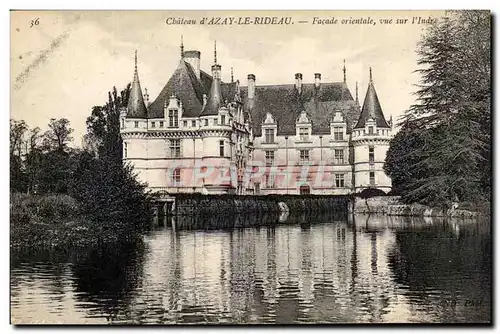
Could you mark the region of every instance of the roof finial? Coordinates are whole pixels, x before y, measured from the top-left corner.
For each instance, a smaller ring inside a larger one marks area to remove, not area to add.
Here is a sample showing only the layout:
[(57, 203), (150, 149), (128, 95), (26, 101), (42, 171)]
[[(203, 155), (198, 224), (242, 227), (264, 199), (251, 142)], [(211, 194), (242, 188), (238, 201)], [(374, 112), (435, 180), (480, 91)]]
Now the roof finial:
[(181, 42), (180, 46), (181, 58), (184, 58), (184, 50), (183, 39), (183, 35), (181, 35)]
[(134, 65), (135, 63), (134, 69), (136, 74), (138, 72), (137, 65), (138, 62), (137, 57), (137, 50), (135, 50), (135, 60)]
[(147, 107), (149, 107), (149, 98), (148, 89), (146, 88), (143, 90), (145, 91), (144, 96), (145, 102)]
[(235, 82), (234, 81), (233, 68), (233, 67), (231, 67), (231, 83)]
[(358, 82), (356, 81), (355, 97), (355, 100), (358, 105), (359, 105), (358, 90)]
[(372, 85), (373, 82), (372, 73), (372, 69), (370, 66), (369, 71), (369, 81)]
[(345, 84), (346, 82), (346, 73), (345, 58), (343, 61), (343, 80)]
[(214, 64), (217, 64), (217, 56), (216, 43), (216, 39), (214, 42)]

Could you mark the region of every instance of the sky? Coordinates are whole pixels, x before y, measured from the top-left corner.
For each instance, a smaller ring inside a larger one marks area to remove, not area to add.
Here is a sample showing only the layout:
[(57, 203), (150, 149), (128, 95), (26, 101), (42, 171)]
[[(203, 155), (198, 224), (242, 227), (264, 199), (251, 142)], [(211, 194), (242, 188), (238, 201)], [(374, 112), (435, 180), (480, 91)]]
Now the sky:
[[(197, 50), (201, 52), (201, 68), (208, 73), (213, 62), (213, 46), (216, 39), (218, 63), (222, 65), (222, 81), (230, 81), (230, 68), (234, 67), (234, 77), (244, 86), (247, 82), (247, 73), (256, 74), (256, 85), (273, 84), (294, 84), (294, 73), (302, 73), (305, 84), (314, 82), (314, 72), (322, 73), (322, 82), (339, 82), (343, 80), (342, 67), (345, 58), (348, 85), (354, 97), (356, 81), (359, 85), (360, 102), (364, 98), (369, 78), (369, 67), (372, 67), (374, 84), (386, 118), (400, 116), (415, 100), (416, 85), (419, 81), (416, 48), (426, 24), (412, 24), (412, 17), (430, 18), (445, 15), (439, 11), (289, 11), (262, 12), (221, 11), (12, 11), (10, 31), (11, 43), (10, 57), (11, 71), (11, 118), (26, 121), (30, 127), (46, 129), (50, 118), (68, 118), (71, 123), (75, 146), (80, 146), (85, 129), (85, 121), (94, 105), (103, 105), (107, 100), (107, 93), (114, 86), (121, 90), (133, 78), (134, 50), (138, 52), (138, 67), (142, 89), (147, 87), (151, 102), (155, 99), (176, 68), (180, 58), (180, 39), (183, 35), (185, 50)], [(204, 17), (247, 17), (253, 18), (266, 16), (291, 17), (294, 25), (166, 25), (167, 18), (198, 20)], [(341, 19), (371, 18), (375, 24), (341, 24)], [(337, 24), (312, 24), (314, 17), (339, 20)], [(396, 24), (396, 18), (408, 18), (407, 24)], [(393, 19), (391, 24), (381, 24), (383, 19)]]

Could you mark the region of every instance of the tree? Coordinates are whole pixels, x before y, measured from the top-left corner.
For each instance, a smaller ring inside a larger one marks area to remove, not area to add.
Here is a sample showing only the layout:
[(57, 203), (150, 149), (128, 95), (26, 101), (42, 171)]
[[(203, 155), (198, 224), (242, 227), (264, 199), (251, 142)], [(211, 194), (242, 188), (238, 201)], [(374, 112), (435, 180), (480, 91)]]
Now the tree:
[(69, 144), (73, 139), (70, 134), (74, 131), (69, 126), (70, 122), (66, 118), (62, 118), (58, 120), (51, 118), (49, 124), (49, 130), (46, 131), (43, 138), (43, 145), (46, 151), (58, 151), (62, 152), (67, 150)]
[(87, 146), (93, 150), (100, 157), (105, 157), (112, 160), (118, 164), (122, 164), (122, 142), (120, 134), (120, 126), (119, 122), (120, 112), (122, 108), (127, 107), (128, 98), (130, 93), (130, 84), (128, 84), (125, 89), (118, 94), (116, 87), (113, 87), (112, 91), (108, 93), (108, 102), (102, 106), (93, 106), (91, 114), (87, 119), (87, 132), (86, 136)]
[(490, 13), (486, 11), (461, 11), (448, 13), (446, 17), (429, 26), (416, 52), (419, 54), (418, 69), (422, 79), (417, 92), (417, 102), (407, 112), (404, 119), (405, 127), (402, 134), (394, 138), (388, 153), (386, 170), (396, 184), (403, 183), (403, 198), (408, 201), (436, 205), (449, 205), (451, 201), (477, 201), (489, 195), (491, 188), (490, 167), (491, 163), (490, 56)]
[(122, 160), (122, 144), (119, 119), (121, 109), (127, 105), (130, 88), (130, 83), (119, 95), (115, 87), (108, 94), (108, 102), (102, 106), (94, 106), (87, 120), (87, 131), (85, 138), (87, 149), (79, 154), (75, 166), (71, 187), (72, 196), (76, 198), (81, 205), (82, 210), (93, 222), (100, 222), (99, 228), (124, 229), (142, 227), (150, 221), (149, 195), (145, 190), (145, 185), (138, 182), (130, 166), (124, 166)]
[(26, 175), (24, 171), (22, 158), (24, 141), (24, 137), (28, 127), (24, 121), (17, 121), (10, 118), (10, 185), (11, 191), (24, 191), (26, 184)]
[(383, 167), (386, 174), (391, 176), (392, 182), (393, 192), (397, 194), (404, 194), (410, 184), (416, 180), (425, 178), (428, 172), (424, 166), (417, 164), (424, 158), (423, 153), (420, 149), (424, 144), (426, 135), (425, 131), (420, 131), (410, 122), (406, 122), (395, 136), (391, 139), (389, 148), (387, 152), (384, 167)]

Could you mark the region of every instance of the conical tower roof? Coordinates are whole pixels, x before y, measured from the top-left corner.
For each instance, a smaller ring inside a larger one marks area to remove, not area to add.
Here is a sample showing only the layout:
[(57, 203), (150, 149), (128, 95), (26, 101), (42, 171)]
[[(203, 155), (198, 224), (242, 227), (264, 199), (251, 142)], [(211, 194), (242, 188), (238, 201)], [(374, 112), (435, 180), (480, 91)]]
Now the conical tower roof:
[(217, 62), (216, 46), (214, 46), (214, 65), (212, 65), (212, 71), (213, 79), (208, 97), (207, 102), (202, 111), (200, 115), (201, 116), (213, 115), (217, 115), (220, 107), (222, 105), (223, 101), (221, 86), (221, 80), (220, 76), (221, 66)]
[(137, 65), (137, 50), (135, 53), (135, 61), (134, 78), (132, 84), (128, 102), (127, 109), (127, 118), (147, 118), (147, 109), (144, 101), (139, 79)]
[(371, 118), (375, 120), (377, 127), (384, 128), (391, 128), (387, 123), (383, 114), (381, 106), (373, 84), (371, 68), (370, 69), (370, 79), (366, 95), (364, 100), (362, 110), (358, 122), (354, 128), (364, 128), (367, 121)]

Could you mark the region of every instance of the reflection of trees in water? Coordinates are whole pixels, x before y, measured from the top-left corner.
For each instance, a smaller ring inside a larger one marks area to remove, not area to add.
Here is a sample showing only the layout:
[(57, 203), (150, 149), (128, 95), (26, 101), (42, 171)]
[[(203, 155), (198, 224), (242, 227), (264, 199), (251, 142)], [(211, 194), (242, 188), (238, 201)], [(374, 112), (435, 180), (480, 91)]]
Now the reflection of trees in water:
[[(434, 222), (410, 221), (408, 225), (395, 229), (396, 243), (389, 255), (389, 265), (394, 274), (395, 281), (409, 290), (405, 294), (415, 302), (439, 312), (440, 321), (455, 321), (457, 314), (462, 317), (478, 320), (489, 319), (491, 276), (491, 237), (487, 229), (473, 222), (440, 219)], [(479, 308), (467, 307), (463, 308), (466, 300), (483, 300), (484, 306)], [(428, 291), (434, 291), (431, 296)]]
[(20, 292), (19, 289), (22, 282), (38, 280), (43, 282), (43, 289), (47, 289), (52, 301), (59, 303), (63, 302), (65, 294), (65, 286), (67, 286), (70, 279), (68, 269), (68, 259), (71, 255), (71, 251), (56, 251), (52, 249), (45, 249), (40, 248), (36, 249), (19, 249), (11, 251), (10, 261), (11, 265), (11, 274), (10, 281), (12, 297), (17, 297)]
[(75, 298), (84, 307), (89, 307), (89, 312), (100, 316), (105, 315), (108, 321), (114, 321), (120, 318), (128, 319), (130, 303), (132, 299), (142, 272), (143, 266), (145, 246), (141, 238), (135, 241), (103, 246), (79, 253), (73, 258), (73, 273), (75, 280)]

